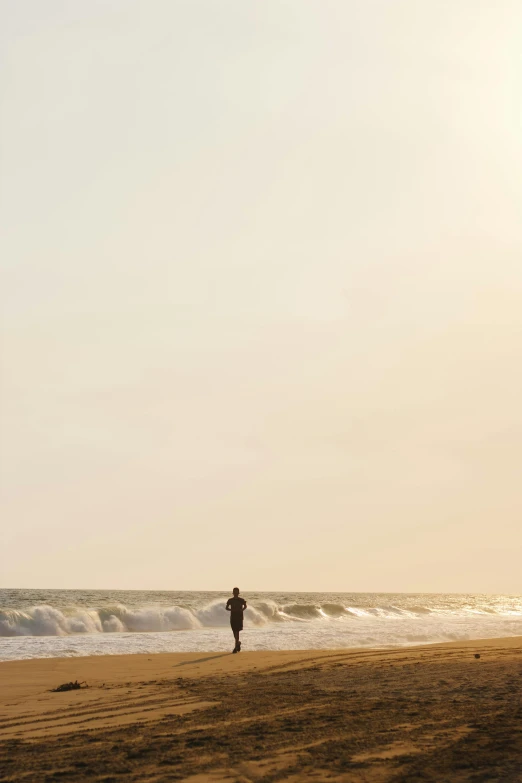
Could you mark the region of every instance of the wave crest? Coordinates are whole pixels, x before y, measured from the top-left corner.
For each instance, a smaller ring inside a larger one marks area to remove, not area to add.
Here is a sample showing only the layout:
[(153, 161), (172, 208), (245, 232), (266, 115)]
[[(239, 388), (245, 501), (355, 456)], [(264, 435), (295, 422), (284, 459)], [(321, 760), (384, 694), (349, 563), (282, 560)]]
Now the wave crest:
[[(47, 604), (38, 605), (26, 610), (6, 609), (0, 610), (0, 637), (45, 636), (67, 636), (87, 634), (167, 632), (213, 628), (223, 628), (229, 625), (229, 616), (223, 600), (217, 599), (200, 608), (192, 608), (176, 605), (164, 607), (158, 606), (143, 606), (131, 607), (118, 603), (100, 608), (89, 608), (74, 606), (57, 608)], [(494, 609), (484, 606), (461, 606), (456, 612), (447, 608), (437, 608), (418, 605), (401, 608), (391, 605), (357, 606), (345, 606), (339, 603), (293, 603), (280, 606), (269, 598), (250, 602), (245, 614), (247, 625), (259, 627), (272, 625), (276, 623), (330, 623), (368, 621), (380, 623), (390, 620), (403, 620), (431, 616), (465, 616), (496, 613)], [(519, 616), (519, 612), (514, 609), (505, 612), (511, 616)]]

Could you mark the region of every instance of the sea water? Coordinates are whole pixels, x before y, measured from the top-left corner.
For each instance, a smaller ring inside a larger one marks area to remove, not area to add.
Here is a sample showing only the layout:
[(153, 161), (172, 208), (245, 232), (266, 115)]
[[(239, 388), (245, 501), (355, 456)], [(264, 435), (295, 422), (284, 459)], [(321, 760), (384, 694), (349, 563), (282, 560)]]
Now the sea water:
[[(222, 651), (231, 649), (233, 641), (225, 608), (227, 594), (212, 592), (49, 590), (2, 589), (0, 593), (0, 660), (133, 653)], [(522, 635), (522, 596), (465, 594), (295, 593), (244, 592), (248, 604), (242, 641), (244, 650), (272, 650), (402, 646), (446, 641)]]

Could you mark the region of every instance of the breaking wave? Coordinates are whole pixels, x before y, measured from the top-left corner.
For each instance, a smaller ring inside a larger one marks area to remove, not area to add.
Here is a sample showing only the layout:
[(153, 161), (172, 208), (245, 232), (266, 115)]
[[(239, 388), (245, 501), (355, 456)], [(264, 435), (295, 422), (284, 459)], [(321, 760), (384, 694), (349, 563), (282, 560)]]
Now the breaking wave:
[[(87, 634), (167, 632), (221, 628), (228, 626), (229, 616), (225, 609), (223, 600), (215, 600), (200, 608), (190, 608), (178, 605), (168, 606), (140, 606), (131, 608), (121, 603), (95, 608), (72, 606), (58, 608), (47, 604), (40, 604), (27, 609), (0, 609), (0, 637), (47, 636), (69, 636)], [(362, 619), (378, 621), (422, 618), (444, 615), (454, 617), (476, 615), (511, 615), (519, 613), (511, 611), (504, 612), (493, 609), (489, 606), (461, 606), (458, 610), (430, 607), (419, 605), (400, 608), (393, 605), (371, 606), (346, 606), (335, 603), (297, 603), (280, 605), (268, 600), (251, 602), (244, 616), (249, 626), (263, 627), (277, 623), (296, 624), (353, 622)]]

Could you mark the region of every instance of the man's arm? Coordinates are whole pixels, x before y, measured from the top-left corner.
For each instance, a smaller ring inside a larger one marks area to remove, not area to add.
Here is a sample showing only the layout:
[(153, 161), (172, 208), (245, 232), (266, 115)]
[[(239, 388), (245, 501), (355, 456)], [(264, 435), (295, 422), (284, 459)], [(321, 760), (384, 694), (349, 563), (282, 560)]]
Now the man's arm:
[(227, 611), (231, 611), (230, 603), (230, 599), (229, 598), (226, 605), (226, 609)]
[(244, 611), (247, 607), (247, 603), (246, 600), (243, 599), (243, 609)]

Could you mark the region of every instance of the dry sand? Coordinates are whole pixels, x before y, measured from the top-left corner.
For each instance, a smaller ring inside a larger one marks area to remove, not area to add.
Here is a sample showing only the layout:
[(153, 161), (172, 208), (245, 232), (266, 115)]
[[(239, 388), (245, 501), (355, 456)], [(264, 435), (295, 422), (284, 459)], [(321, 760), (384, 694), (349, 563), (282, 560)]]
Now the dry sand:
[[(0, 663), (0, 781), (182, 781), (202, 783), (329, 781), (333, 783), (407, 783), (413, 781), (500, 781), (522, 781), (522, 637), (388, 650), (356, 650), (261, 652), (139, 655), (37, 660)], [(74, 679), (88, 681), (88, 689), (53, 694), (49, 689)]]

